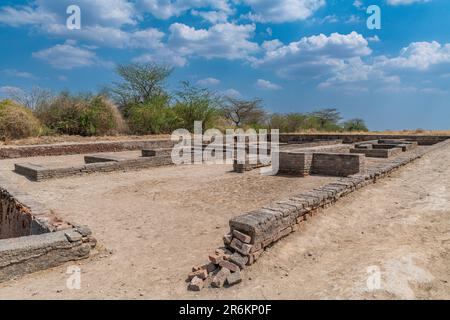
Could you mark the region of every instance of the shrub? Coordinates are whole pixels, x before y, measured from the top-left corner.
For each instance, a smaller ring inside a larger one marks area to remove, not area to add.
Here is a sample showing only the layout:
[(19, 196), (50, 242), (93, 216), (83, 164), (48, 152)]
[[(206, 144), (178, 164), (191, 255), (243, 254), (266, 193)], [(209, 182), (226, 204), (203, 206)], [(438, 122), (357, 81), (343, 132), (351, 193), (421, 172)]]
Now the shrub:
[(122, 118), (116, 107), (103, 96), (86, 97), (80, 96), (72, 96), (67, 93), (63, 93), (48, 103), (43, 105), (36, 110), (37, 116), (48, 129), (52, 132), (63, 134), (88, 136), (97, 135), (115, 134), (127, 130)]
[(124, 122), (117, 109), (112, 103), (102, 96), (96, 96), (88, 101), (87, 104), (81, 104), (82, 107), (79, 119), (81, 127), (80, 135), (100, 135), (115, 134), (125, 130)]
[(41, 132), (41, 126), (39, 120), (33, 115), (32, 111), (10, 100), (4, 100), (0, 102), (0, 135), (2, 139), (17, 139), (38, 136)]
[(363, 119), (352, 119), (347, 121), (346, 121), (343, 126), (345, 131), (350, 131), (348, 132), (354, 131), (361, 132), (365, 132), (369, 131)]
[(136, 134), (152, 134), (169, 133), (175, 129), (176, 129), (178, 123), (178, 119), (173, 109), (169, 105), (170, 98), (165, 95), (161, 95), (157, 96), (153, 96), (143, 103), (137, 103), (129, 104), (126, 108), (126, 113), (129, 127), (132, 132)]

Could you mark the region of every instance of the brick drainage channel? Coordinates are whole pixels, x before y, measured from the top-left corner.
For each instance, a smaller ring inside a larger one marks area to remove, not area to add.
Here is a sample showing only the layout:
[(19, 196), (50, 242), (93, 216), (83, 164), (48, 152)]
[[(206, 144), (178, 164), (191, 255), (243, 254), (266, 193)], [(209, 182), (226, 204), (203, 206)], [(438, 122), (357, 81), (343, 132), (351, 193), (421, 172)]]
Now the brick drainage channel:
[(208, 286), (217, 288), (236, 285), (242, 281), (242, 270), (253, 264), (262, 257), (265, 249), (291, 233), (299, 230), (303, 224), (320, 210), (331, 205), (341, 198), (355, 191), (373, 183), (428, 153), (450, 143), (449, 139), (426, 148), (418, 148), (383, 162), (373, 161), (365, 173), (353, 175), (346, 178), (339, 178), (334, 182), (318, 188), (276, 202), (257, 210), (241, 215), (230, 220), (230, 232), (223, 237), (224, 246), (215, 250), (209, 257), (209, 263), (192, 268), (188, 276), (188, 290), (199, 291)]

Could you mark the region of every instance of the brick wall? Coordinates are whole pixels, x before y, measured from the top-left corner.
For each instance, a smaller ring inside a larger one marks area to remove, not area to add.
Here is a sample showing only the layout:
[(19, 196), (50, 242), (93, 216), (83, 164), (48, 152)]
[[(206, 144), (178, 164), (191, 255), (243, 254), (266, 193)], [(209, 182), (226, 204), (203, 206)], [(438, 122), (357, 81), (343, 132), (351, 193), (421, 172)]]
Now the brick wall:
[(216, 249), (215, 253), (209, 256), (210, 263), (200, 267), (195, 267), (189, 277), (190, 283), (187, 289), (199, 291), (208, 283), (210, 278), (213, 287), (221, 287), (226, 283), (233, 285), (242, 281), (241, 270), (254, 263), (263, 256), (265, 249), (291, 233), (300, 230), (306, 221), (319, 211), (354, 191), (372, 183), (429, 152), (449, 144), (450, 139), (426, 149), (416, 149), (410, 152), (401, 154), (394, 159), (387, 160), (374, 168), (368, 169), (365, 173), (337, 179), (333, 182), (307, 192), (300, 193), (273, 203), (260, 209), (232, 218), (229, 222), (230, 232), (223, 237), (225, 247)]
[(25, 176), (34, 181), (40, 181), (77, 175), (83, 175), (98, 172), (105, 172), (122, 171), (142, 169), (170, 165), (172, 164), (172, 160), (170, 156), (159, 156), (154, 157), (148, 157), (129, 160), (114, 161), (93, 163), (89, 163), (84, 165), (64, 168), (51, 169), (27, 163), (21, 164), (15, 164), (15, 172)]
[(384, 149), (362, 149), (354, 148), (356, 149), (351, 149), (350, 152), (354, 154), (363, 154), (367, 157), (380, 158), (389, 158), (395, 156), (403, 152), (402, 148)]
[[(306, 176), (310, 174), (313, 155), (312, 153), (304, 152), (279, 152), (279, 174), (285, 174), (299, 176)], [(276, 156), (275, 152), (273, 155)]]
[(150, 140), (148, 141), (128, 141), (106, 142), (78, 143), (68, 143), (62, 144), (42, 145), (14, 146), (0, 147), (0, 159), (29, 157), (42, 156), (52, 156), (76, 154), (84, 154), (102, 152), (111, 152), (128, 151), (145, 149), (168, 148), (173, 147), (173, 142), (169, 140)]
[(321, 153), (314, 153), (312, 160), (311, 173), (332, 176), (338, 176), (345, 177), (351, 175), (360, 173), (364, 173), (366, 168), (366, 162), (365, 155), (355, 154), (343, 154)]
[(30, 210), (17, 201), (8, 191), (4, 189), (0, 189), (0, 239), (30, 235), (31, 233), (31, 228), (32, 218)]
[(441, 136), (419, 135), (390, 135), (362, 134), (357, 134), (353, 135), (343, 134), (280, 134), (280, 142), (285, 143), (296, 141), (299, 142), (311, 142), (315, 140), (341, 140), (345, 143), (353, 143), (366, 141), (370, 140), (391, 139), (403, 139), (411, 141), (416, 141), (420, 145), (431, 145), (450, 139), (450, 136)]

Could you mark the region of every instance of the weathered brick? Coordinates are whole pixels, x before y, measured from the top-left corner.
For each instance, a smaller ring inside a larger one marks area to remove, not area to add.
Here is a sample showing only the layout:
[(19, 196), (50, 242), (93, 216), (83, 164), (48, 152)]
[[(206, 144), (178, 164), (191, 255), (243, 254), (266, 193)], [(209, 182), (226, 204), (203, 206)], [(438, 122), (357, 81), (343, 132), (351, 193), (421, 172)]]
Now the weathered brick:
[(219, 266), (223, 268), (229, 269), (231, 272), (235, 272), (240, 270), (239, 266), (229, 261), (223, 260), (221, 262), (220, 260)]
[(196, 271), (191, 272), (188, 276), (188, 280), (190, 280), (190, 282), (193, 278), (197, 277), (203, 280), (207, 279), (208, 273), (206, 269), (201, 269)]
[(232, 248), (245, 255), (249, 255), (252, 248), (252, 246), (248, 244), (246, 244), (235, 238), (234, 238), (230, 245), (231, 247)]
[(238, 253), (234, 253), (230, 258), (230, 259), (228, 260), (237, 265), (242, 269), (244, 269), (246, 264), (248, 261), (248, 257), (246, 256), (244, 256)]
[(240, 271), (236, 271), (238, 272), (231, 273), (228, 275), (226, 281), (229, 286), (232, 286), (238, 284), (242, 282), (242, 278), (241, 273)]
[(204, 281), (201, 279), (197, 277), (194, 277), (189, 284), (188, 289), (188, 290), (193, 291), (199, 291), (203, 288), (204, 284)]
[(233, 238), (234, 237), (230, 234), (226, 234), (225, 236), (224, 234), (223, 241), (225, 245), (230, 245), (231, 242)]
[(69, 230), (65, 232), (65, 236), (66, 236), (69, 242), (74, 242), (81, 241), (82, 239), (82, 235), (78, 232), (74, 230)]
[(241, 241), (245, 243), (250, 244), (252, 239), (251, 237), (237, 230), (233, 230), (233, 236)]
[(214, 277), (212, 281), (211, 286), (216, 288), (220, 288), (224, 285), (227, 278), (230, 273), (231, 273), (229, 269), (225, 268), (222, 268)]
[(209, 255), (209, 259), (213, 264), (218, 265), (222, 259), (223, 261), (224, 255), (214, 254), (213, 255)]

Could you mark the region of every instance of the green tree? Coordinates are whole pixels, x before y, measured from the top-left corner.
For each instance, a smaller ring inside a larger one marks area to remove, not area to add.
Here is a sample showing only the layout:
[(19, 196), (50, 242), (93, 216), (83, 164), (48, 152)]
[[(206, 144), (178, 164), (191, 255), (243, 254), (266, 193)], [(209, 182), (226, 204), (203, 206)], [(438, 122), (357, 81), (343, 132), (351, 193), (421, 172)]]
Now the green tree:
[(181, 90), (176, 93), (176, 102), (173, 108), (181, 127), (190, 131), (193, 132), (195, 121), (202, 121), (203, 126), (203, 130), (214, 127), (214, 123), (218, 116), (218, 109), (220, 102), (220, 98), (214, 93), (213, 93), (207, 89), (192, 86), (189, 82), (185, 81), (181, 83), (182, 87)]
[(128, 109), (128, 123), (131, 131), (137, 134), (154, 134), (169, 133), (176, 129), (179, 121), (173, 109), (169, 104), (169, 97), (166, 95), (155, 95), (147, 100), (143, 103), (137, 103), (129, 104)]
[(116, 70), (117, 74), (122, 78), (121, 82), (117, 83), (109, 90), (115, 101), (123, 107), (133, 103), (146, 102), (156, 96), (162, 95), (166, 95), (164, 87), (165, 87), (165, 82), (172, 72), (172, 68), (153, 63), (143, 64), (134, 63), (134, 64), (119, 65)]
[(250, 126), (258, 126), (264, 125), (267, 116), (262, 106), (262, 99), (247, 100), (239, 99), (231, 97), (225, 97), (225, 103), (221, 110), (224, 117), (232, 123), (235, 127)]
[(288, 131), (288, 126), (289, 128), (288, 121), (286, 115), (278, 113), (277, 113), (270, 115), (268, 118), (268, 125), (269, 129), (277, 129), (282, 133), (287, 133)]
[(341, 128), (338, 123), (342, 118), (338, 110), (333, 108), (327, 108), (329, 109), (324, 109), (311, 113), (311, 117), (315, 118), (316, 119), (319, 126), (318, 130), (330, 130), (328, 131), (340, 130)]
[(343, 127), (345, 131), (354, 131), (365, 132), (369, 131), (363, 119), (355, 118), (357, 119), (352, 119), (345, 122), (344, 121)]

